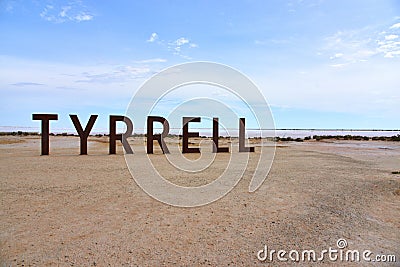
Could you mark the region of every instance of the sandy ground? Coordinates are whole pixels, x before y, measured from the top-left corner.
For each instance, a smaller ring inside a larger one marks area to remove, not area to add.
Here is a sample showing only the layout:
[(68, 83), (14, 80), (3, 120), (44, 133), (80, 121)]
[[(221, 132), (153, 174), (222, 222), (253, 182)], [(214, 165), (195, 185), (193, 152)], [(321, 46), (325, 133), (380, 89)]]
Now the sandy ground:
[[(294, 264), (300, 266), (321, 265), (344, 266), (400, 266), (400, 175), (391, 172), (400, 170), (400, 144), (385, 142), (312, 142), (279, 144), (270, 174), (262, 186), (254, 193), (248, 193), (248, 185), (254, 168), (250, 166), (237, 186), (223, 198), (206, 206), (195, 208), (177, 208), (158, 202), (144, 193), (131, 177), (119, 146), (119, 155), (108, 155), (108, 144), (105, 138), (91, 138), (88, 156), (79, 156), (79, 142), (77, 137), (51, 137), (51, 156), (40, 156), (40, 137), (1, 137), (0, 142), (0, 216), (0, 266), (56, 265), (61, 266), (115, 266), (197, 266), (201, 265), (222, 266), (286, 266), (275, 258), (273, 262), (262, 262), (257, 259), (257, 252), (267, 245), (269, 249), (299, 250), (312, 249), (319, 252), (330, 247), (336, 248), (336, 241), (341, 237), (348, 241), (348, 249), (371, 250), (374, 254), (394, 254), (398, 261), (394, 263), (375, 263), (362, 261), (358, 263), (332, 262), (327, 258), (322, 262), (301, 262)], [(160, 168), (168, 169), (162, 155), (153, 155), (153, 160), (159, 162)], [(185, 178), (172, 176), (172, 180), (179, 184)], [(202, 178), (199, 183), (209, 182), (209, 173)], [(225, 161), (223, 156), (218, 161)]]

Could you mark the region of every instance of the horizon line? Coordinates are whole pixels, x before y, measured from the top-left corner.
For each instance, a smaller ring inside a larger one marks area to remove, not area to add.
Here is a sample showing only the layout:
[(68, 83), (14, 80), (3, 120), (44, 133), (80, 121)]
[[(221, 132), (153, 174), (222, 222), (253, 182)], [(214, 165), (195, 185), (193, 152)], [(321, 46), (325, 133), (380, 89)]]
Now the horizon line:
[[(287, 130), (296, 131), (400, 131), (400, 129), (396, 129), (368, 128), (313, 128), (245, 128), (246, 130), (253, 131), (269, 131), (273, 130), (278, 131), (289, 131)], [(1, 127), (18, 128), (31, 129), (38, 128), (40, 131), (40, 126), (0, 126)], [(212, 130), (212, 127), (190, 127), (190, 129), (195, 130)], [(66, 130), (70, 129), (73, 130), (77, 130), (73, 127), (69, 128), (59, 128), (55, 127), (52, 129), (61, 130)], [(170, 127), (169, 130), (178, 130), (183, 129), (180, 127), (178, 128), (174, 127)], [(239, 128), (223, 128), (229, 130), (239, 130)], [(138, 128), (134, 127), (135, 130), (145, 130), (148, 128)], [(162, 127), (154, 127), (153, 130), (162, 130)], [(103, 129), (109, 129), (107, 128), (100, 128)], [(4, 131), (7, 132), (9, 131)]]

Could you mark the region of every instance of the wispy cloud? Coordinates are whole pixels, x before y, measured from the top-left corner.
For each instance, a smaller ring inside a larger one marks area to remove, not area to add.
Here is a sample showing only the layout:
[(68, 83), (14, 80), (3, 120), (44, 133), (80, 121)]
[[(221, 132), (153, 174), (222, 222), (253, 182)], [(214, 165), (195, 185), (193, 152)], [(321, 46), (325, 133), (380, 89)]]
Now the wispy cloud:
[(393, 24), (390, 28), (391, 29), (399, 29), (400, 27), (400, 23), (395, 23), (397, 24)]
[(81, 1), (75, 1), (67, 3), (66, 5), (57, 6), (50, 4), (45, 6), (39, 16), (50, 22), (57, 23), (61, 23), (69, 21), (79, 22), (92, 20), (95, 16), (90, 12), (88, 11), (86, 6), (83, 5)]
[(374, 39), (364, 33), (369, 31), (363, 29), (358, 31), (339, 31), (333, 35), (330, 36), (325, 39), (326, 44), (322, 51), (325, 53), (332, 53), (329, 57), (330, 60), (341, 61), (332, 64), (333, 67), (344, 66), (350, 63), (360, 62), (360, 60), (364, 60), (373, 55), (376, 54), (376, 47), (374, 47)]
[(4, 2), (0, 3), (0, 11), (4, 10), (5, 12), (9, 13), (13, 13), (14, 9), (14, 5), (15, 3), (11, 1), (6, 2), (2, 1)]
[[(147, 78), (159, 71), (161, 67), (156, 64), (138, 64), (134, 63), (121, 65), (105, 64), (82, 65), (78, 64), (70, 64), (42, 61), (35, 61), (19, 58), (4, 56), (0, 55), (0, 73), (4, 74), (0, 80), (0, 87), (3, 93), (15, 96), (15, 99), (24, 99), (29, 100), (29, 96), (40, 96), (40, 102), (30, 101), (28, 106), (23, 107), (34, 110), (40, 106), (78, 106), (83, 104), (100, 106), (103, 105), (122, 106), (124, 109), (131, 96)], [(32, 94), (22, 97), (21, 93), (26, 94)]]
[(398, 38), (400, 36), (392, 34), (391, 34), (386, 36), (385, 35), (385, 40), (393, 40)]
[(288, 39), (267, 39), (263, 40), (257, 39), (254, 42), (255, 45), (263, 46), (266, 45), (286, 45), (291, 43), (292, 42)]
[(89, 72), (85, 72), (80, 75), (85, 78), (74, 81), (80, 83), (120, 83), (132, 80), (145, 78), (153, 73), (148, 67), (144, 67), (122, 66), (118, 66), (107, 72), (97, 73)]
[(400, 28), (400, 23), (398, 23), (391, 26), (392, 32), (384, 32), (380, 33), (385, 36), (382, 39), (377, 42), (378, 46), (379, 46), (377, 50), (384, 55), (385, 58), (389, 58), (400, 57), (400, 42), (399, 38)]
[(189, 40), (183, 37), (180, 38), (174, 41), (169, 43), (169, 47), (172, 51), (173, 49), (174, 54), (179, 55), (181, 52), (181, 47), (184, 45), (189, 43)]
[(186, 59), (190, 59), (192, 58), (182, 53), (182, 49), (185, 48), (196, 48), (199, 46), (195, 43), (191, 42), (188, 38), (184, 37), (180, 37), (174, 41), (168, 43), (168, 49), (173, 52), (174, 55), (177, 55), (182, 57)]
[(329, 66), (336, 68), (340, 68), (345, 66), (349, 64), (347, 63), (341, 63), (337, 64), (332, 64)]
[(335, 59), (343, 57), (343, 53), (336, 53), (336, 54), (330, 57), (330, 59)]
[(152, 43), (156, 41), (158, 38), (158, 34), (154, 32), (155, 33), (152, 33), (147, 41), (148, 42)]
[(162, 63), (167, 62), (167, 60), (162, 58), (151, 58), (153, 59), (138, 60), (133, 62), (136, 63), (140, 64), (153, 63)]
[(81, 21), (88, 21), (93, 19), (93, 16), (89, 14), (82, 13), (77, 15), (74, 18), (75, 20), (80, 22)]
[(20, 87), (31, 86), (41, 86), (45, 85), (41, 83), (29, 82), (19, 82), (15, 83), (11, 84), (11, 85)]
[(396, 23), (389, 27), (381, 29), (366, 27), (362, 29), (343, 31), (339, 31), (332, 35), (325, 38), (325, 46), (319, 52), (320, 55), (324, 55), (328, 54), (330, 60), (335, 61), (329, 66), (336, 67), (343, 67), (354, 63), (367, 61), (372, 57), (377, 57), (392, 58), (400, 56), (400, 43), (399, 39), (400, 23)]
[(184, 37), (182, 37), (178, 39), (173, 42), (173, 44), (177, 46), (178, 47), (179, 47), (185, 44), (189, 43), (189, 40)]
[(164, 47), (169, 51), (170, 51), (175, 55), (179, 56), (186, 59), (192, 59), (186, 53), (182, 53), (184, 49), (189, 49), (198, 48), (198, 44), (195, 43), (190, 40), (186, 37), (181, 37), (175, 40), (171, 41), (167, 41), (159, 38), (158, 34), (154, 32), (150, 36), (148, 40), (145, 41), (151, 43), (155, 42), (159, 45)]

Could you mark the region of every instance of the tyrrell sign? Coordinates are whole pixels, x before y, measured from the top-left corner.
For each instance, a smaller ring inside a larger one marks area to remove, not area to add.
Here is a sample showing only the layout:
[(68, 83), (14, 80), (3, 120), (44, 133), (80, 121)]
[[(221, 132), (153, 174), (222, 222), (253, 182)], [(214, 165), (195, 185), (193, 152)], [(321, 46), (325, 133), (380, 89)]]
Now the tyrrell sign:
[[(127, 138), (131, 136), (133, 131), (133, 124), (129, 117), (117, 115), (110, 115), (109, 124), (109, 154), (116, 154), (116, 141), (118, 140), (122, 142), (124, 149), (127, 154), (134, 154), (127, 140)], [(153, 141), (157, 140), (164, 154), (165, 153), (170, 153), (164, 139), (169, 133), (169, 123), (167, 119), (157, 116), (147, 116), (147, 154), (153, 154)], [(49, 146), (50, 120), (58, 120), (58, 114), (32, 114), (32, 120), (41, 120), (41, 155), (49, 155)], [(69, 115), (72, 121), (80, 138), (80, 155), (87, 155), (87, 140), (90, 133), (98, 116), (92, 114), (84, 130), (77, 115)], [(201, 122), (201, 117), (183, 117), (182, 124), (182, 153), (200, 153), (200, 148), (189, 147), (189, 138), (199, 137), (199, 132), (189, 132), (189, 123), (194, 122)], [(239, 118), (239, 152), (254, 152), (254, 147), (245, 147), (245, 118)], [(219, 147), (218, 142), (219, 133), (218, 126), (218, 118), (213, 118), (213, 153), (229, 152), (229, 147)], [(126, 132), (122, 134), (116, 134), (116, 121), (123, 121), (126, 125)], [(163, 130), (161, 134), (153, 134), (153, 126), (154, 122), (160, 122), (163, 126)]]

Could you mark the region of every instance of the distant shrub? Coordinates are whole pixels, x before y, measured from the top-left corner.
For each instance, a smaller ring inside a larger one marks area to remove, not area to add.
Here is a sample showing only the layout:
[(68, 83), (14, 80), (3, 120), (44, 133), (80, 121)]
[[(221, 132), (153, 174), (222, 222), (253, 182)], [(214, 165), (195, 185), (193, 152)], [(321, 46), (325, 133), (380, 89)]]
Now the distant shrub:
[(282, 142), (289, 141), (294, 141), (294, 139), (290, 137), (283, 137), (285, 138), (280, 138), (280, 141), (284, 141)]
[(330, 140), (334, 139), (335, 140), (345, 140), (366, 141), (372, 140), (377, 141), (400, 141), (400, 135), (395, 135), (390, 137), (378, 136), (371, 137), (358, 135), (315, 135), (311, 136), (307, 136), (302, 139), (303, 138), (282, 137), (276, 137), (273, 139), (277, 142), (282, 141), (282, 142), (289, 141), (303, 142), (305, 140), (309, 140), (313, 139), (317, 141), (320, 141), (325, 139)]
[(352, 136), (350, 135), (345, 135), (344, 138), (344, 140), (352, 140)]
[(400, 141), (400, 135), (396, 135), (398, 136), (394, 136), (390, 137), (390, 140), (393, 141)]

